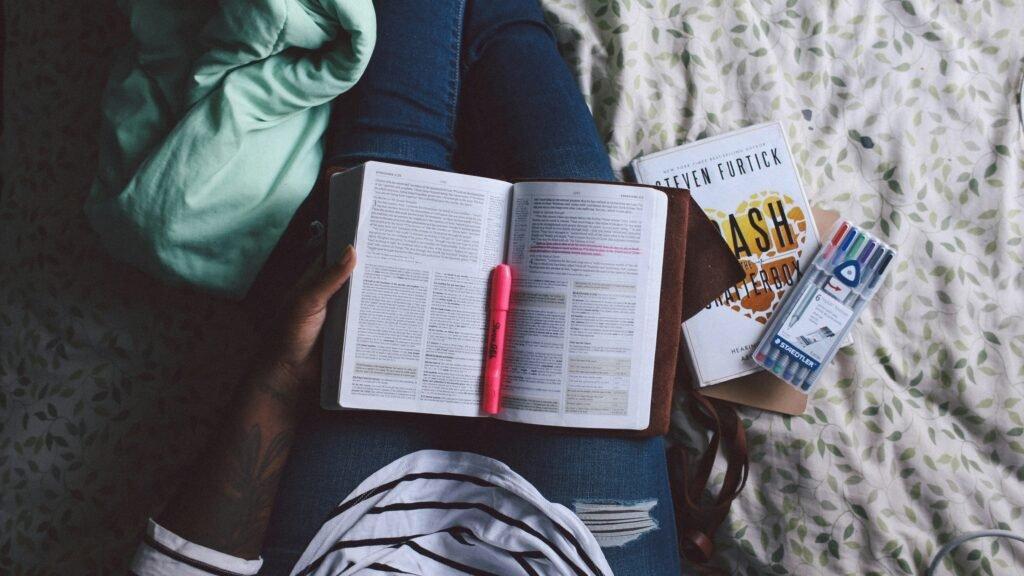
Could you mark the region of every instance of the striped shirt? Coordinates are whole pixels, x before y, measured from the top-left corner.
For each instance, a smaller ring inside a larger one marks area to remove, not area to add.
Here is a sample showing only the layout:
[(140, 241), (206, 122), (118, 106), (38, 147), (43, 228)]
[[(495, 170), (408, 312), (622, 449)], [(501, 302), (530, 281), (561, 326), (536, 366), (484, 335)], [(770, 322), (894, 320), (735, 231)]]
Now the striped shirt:
[[(598, 576), (612, 573), (595, 538), (579, 518), (564, 506), (547, 501), (530, 483), (501, 462), (476, 454), (427, 450), (404, 456), (370, 476), (331, 512), (293, 569), (292, 576), (397, 574), (550, 575)], [(131, 570), (138, 575), (245, 576), (257, 573), (262, 561), (246, 561), (185, 541), (151, 521), (146, 538), (137, 551)]]

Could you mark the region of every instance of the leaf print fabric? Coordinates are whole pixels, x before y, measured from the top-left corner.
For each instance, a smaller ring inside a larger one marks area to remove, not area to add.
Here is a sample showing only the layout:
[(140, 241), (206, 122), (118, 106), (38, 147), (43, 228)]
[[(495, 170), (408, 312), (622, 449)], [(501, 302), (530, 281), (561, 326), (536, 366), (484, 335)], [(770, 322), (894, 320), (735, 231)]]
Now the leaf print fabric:
[[(577, 72), (617, 168), (639, 155), (768, 120), (783, 120), (811, 202), (838, 211), (899, 249), (899, 261), (853, 332), (855, 343), (828, 368), (803, 417), (787, 418), (744, 408), (752, 455), (751, 481), (730, 515), (730, 529), (720, 532), (719, 564), (739, 574), (920, 574), (940, 544), (963, 532), (987, 527), (1024, 531), (1024, 274), (1024, 151), (1019, 94), (1024, 68), (1024, 3), (1012, 2), (750, 0), (665, 2), (661, 0), (545, 1), (568, 60)], [(963, 574), (1024, 574), (1024, 554), (1007, 541), (980, 540), (965, 545), (953, 555)], [(675, 438), (696, 445), (683, 414), (677, 412)]]
[[(988, 527), (1024, 531), (1024, 158), (1019, 94), (1024, 70), (1024, 4), (1018, 0), (927, 1), (713, 0), (542, 0), (561, 46), (587, 97), (617, 168), (640, 154), (771, 119), (783, 120), (811, 200), (838, 211), (900, 249), (899, 262), (854, 331), (855, 344), (829, 368), (803, 417), (787, 418), (744, 409), (753, 459), (750, 482), (721, 534), (717, 562), (736, 574), (919, 574), (940, 543), (964, 531)], [(112, 54), (128, 40), (127, 26), (113, 2), (5, 2), (0, 283), (0, 573), (24, 575), (62, 573), (122, 573), (149, 515), (166, 501), (196, 449), (203, 445), (253, 344), (243, 311), (190, 292), (163, 287), (142, 274), (111, 262), (86, 226), (81, 207), (95, 168), (97, 109)], [(1007, 542), (984, 540), (967, 544), (953, 555), (963, 574), (1024, 574), (1024, 552)], [(680, 412), (674, 436), (693, 443)]]

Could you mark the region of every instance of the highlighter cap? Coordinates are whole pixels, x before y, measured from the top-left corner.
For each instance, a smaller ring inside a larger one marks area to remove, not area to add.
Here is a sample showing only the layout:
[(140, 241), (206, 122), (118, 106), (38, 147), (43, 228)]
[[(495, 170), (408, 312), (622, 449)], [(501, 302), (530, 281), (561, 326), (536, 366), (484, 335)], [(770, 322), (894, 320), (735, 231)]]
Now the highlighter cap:
[(512, 288), (512, 274), (510, 266), (506, 264), (499, 264), (492, 270), (490, 289), (491, 289), (490, 306), (491, 310), (509, 310)]

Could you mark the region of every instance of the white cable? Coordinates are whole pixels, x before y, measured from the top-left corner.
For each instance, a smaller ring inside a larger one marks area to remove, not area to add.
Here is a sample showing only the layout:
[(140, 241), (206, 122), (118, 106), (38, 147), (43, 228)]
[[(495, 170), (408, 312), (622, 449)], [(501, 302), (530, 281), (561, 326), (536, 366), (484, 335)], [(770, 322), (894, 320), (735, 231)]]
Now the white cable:
[(1024, 535), (1017, 534), (1006, 530), (981, 530), (983, 531), (970, 532), (962, 535), (949, 542), (938, 551), (933, 558), (924, 576), (933, 576), (935, 571), (941, 562), (953, 549), (970, 540), (985, 537), (1001, 537), (1008, 538), (1024, 542)]

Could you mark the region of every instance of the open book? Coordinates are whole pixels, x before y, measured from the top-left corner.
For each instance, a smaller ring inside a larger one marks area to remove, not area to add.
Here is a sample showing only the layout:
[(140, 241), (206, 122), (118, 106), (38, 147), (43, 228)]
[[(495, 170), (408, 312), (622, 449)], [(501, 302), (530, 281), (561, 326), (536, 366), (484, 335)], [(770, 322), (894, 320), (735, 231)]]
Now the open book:
[(489, 273), (495, 265), (506, 261), (515, 272), (499, 418), (528, 423), (582, 428), (645, 429), (650, 420), (668, 207), (666, 191), (628, 184), (532, 181), (516, 183), (398, 165), (372, 162), (333, 176), (330, 182), (327, 259), (332, 263), (350, 242), (357, 248), (358, 264), (350, 281), (332, 300), (328, 313), (321, 400), (325, 409), (354, 408), (485, 417), (480, 407)]

